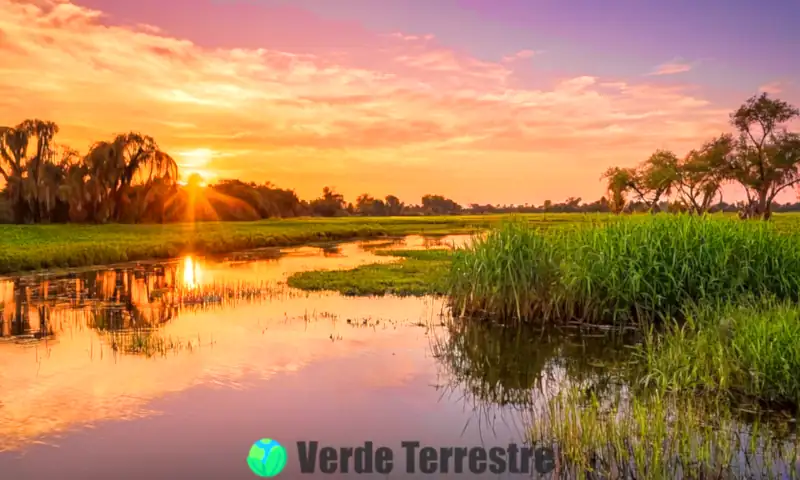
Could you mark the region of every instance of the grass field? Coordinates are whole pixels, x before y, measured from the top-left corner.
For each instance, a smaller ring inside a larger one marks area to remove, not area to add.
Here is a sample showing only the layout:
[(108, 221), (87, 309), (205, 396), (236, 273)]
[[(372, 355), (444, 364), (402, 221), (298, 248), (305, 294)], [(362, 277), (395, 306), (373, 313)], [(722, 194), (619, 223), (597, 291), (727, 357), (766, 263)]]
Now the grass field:
[(452, 254), (450, 250), (438, 249), (428, 250), (376, 250), (375, 255), (400, 257), (404, 260), (396, 263), (366, 265), (350, 270), (312, 271), (300, 272), (289, 277), (288, 282), (289, 286), (309, 291), (336, 291), (345, 295), (371, 295), (380, 296), (388, 294), (400, 296), (438, 294), (445, 294), (447, 290), (447, 276), (451, 263)]
[[(187, 253), (204, 254), (216, 254), (263, 247), (296, 245), (310, 242), (418, 234), (446, 234), (469, 233), (497, 224), (510, 217), (502, 215), (477, 216), (381, 217), (309, 218), (247, 222), (215, 222), (156, 225), (0, 225), (0, 273), (51, 268), (74, 267), (150, 259), (171, 258)], [(533, 224), (547, 226), (584, 222), (604, 221), (611, 218), (605, 215), (562, 214), (558, 215), (525, 215), (520, 217)]]

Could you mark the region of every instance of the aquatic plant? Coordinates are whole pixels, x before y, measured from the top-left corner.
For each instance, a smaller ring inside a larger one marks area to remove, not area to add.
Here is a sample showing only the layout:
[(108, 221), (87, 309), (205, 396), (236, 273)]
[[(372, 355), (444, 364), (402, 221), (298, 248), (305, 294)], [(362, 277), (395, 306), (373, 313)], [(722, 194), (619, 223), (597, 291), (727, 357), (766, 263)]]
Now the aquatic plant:
[(165, 356), (170, 353), (177, 353), (181, 351), (190, 351), (199, 346), (199, 338), (195, 341), (164, 336), (159, 330), (145, 329), (137, 329), (126, 331), (111, 331), (106, 333), (106, 340), (112, 351), (136, 355), (141, 355), (146, 357)]
[(622, 388), (613, 396), (597, 396), (576, 386), (560, 392), (533, 412), (531, 440), (535, 445), (553, 446), (557, 454), (557, 478), (616, 478), (631, 479), (724, 478), (797, 478), (796, 460), (800, 445), (785, 420), (757, 417), (744, 422), (740, 415), (723, 403), (691, 396), (666, 395), (658, 390), (649, 394), (632, 395)]
[(455, 252), (448, 288), (457, 314), (490, 317), (501, 320), (560, 322), (574, 320), (589, 323), (631, 324), (643, 319), (652, 320), (664, 315), (679, 315), (685, 303), (719, 300), (734, 300), (745, 294), (770, 294), (783, 299), (797, 300), (800, 295), (800, 234), (782, 231), (767, 222), (739, 222), (724, 218), (710, 218), (682, 215), (657, 215), (588, 226), (543, 230), (518, 222), (511, 222)]
[(642, 344), (636, 348), (640, 381), (644, 386), (666, 391), (711, 394), (719, 394), (739, 402), (750, 401), (794, 408), (800, 406), (800, 305), (771, 298), (746, 298), (737, 303), (719, 303), (699, 305), (687, 308), (683, 322), (669, 321), (663, 329), (649, 329)]

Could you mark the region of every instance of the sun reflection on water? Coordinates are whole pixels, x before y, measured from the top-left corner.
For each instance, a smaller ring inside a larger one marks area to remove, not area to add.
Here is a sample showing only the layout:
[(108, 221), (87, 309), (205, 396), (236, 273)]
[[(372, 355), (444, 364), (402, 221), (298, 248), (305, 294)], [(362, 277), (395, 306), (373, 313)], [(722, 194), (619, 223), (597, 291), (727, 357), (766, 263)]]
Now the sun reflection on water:
[(197, 261), (190, 256), (184, 258), (183, 279), (184, 286), (190, 289), (196, 288), (202, 284), (203, 275), (201, 266)]

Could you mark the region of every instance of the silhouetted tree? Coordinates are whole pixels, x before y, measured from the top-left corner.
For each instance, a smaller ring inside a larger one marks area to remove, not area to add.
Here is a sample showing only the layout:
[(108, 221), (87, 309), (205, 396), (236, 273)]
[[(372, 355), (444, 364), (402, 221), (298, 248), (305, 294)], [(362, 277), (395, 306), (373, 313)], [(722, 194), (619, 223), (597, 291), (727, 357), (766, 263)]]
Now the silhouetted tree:
[(346, 203), (343, 196), (335, 191), (330, 187), (323, 187), (323, 193), (321, 197), (312, 201), (310, 204), (313, 214), (325, 217), (330, 217), (339, 216), (347, 214), (346, 207)]
[(439, 215), (443, 215), (461, 213), (462, 207), (452, 200), (440, 195), (429, 195), (422, 196), (422, 207), (426, 213)]

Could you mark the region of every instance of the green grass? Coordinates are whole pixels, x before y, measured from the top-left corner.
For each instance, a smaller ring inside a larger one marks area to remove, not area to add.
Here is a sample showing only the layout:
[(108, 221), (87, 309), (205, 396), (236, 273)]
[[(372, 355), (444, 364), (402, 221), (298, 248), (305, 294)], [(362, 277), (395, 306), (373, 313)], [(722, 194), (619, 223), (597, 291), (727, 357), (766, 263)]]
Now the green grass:
[(308, 291), (335, 291), (345, 295), (358, 295), (362, 296), (391, 294), (401, 296), (436, 294), (446, 294), (446, 278), (449, 271), (451, 251), (442, 249), (431, 249), (427, 250), (380, 250), (373, 252), (377, 255), (400, 257), (404, 259), (396, 263), (376, 264), (366, 265), (349, 270), (315, 271), (299, 272), (289, 277), (288, 282), (289, 286)]
[(458, 250), (454, 258), (449, 291), (458, 314), (489, 317), (504, 321), (534, 321), (557, 322), (573, 320), (589, 323), (633, 324), (640, 320), (679, 314), (686, 303), (736, 299), (746, 294), (770, 294), (782, 299), (797, 300), (800, 295), (800, 231), (788, 232), (766, 222), (744, 222), (726, 218), (700, 218), (687, 216), (659, 215), (642, 220), (610, 222), (592, 227), (582, 226), (549, 230), (535, 229), (518, 222), (510, 223), (476, 240), (467, 248)]
[[(650, 215), (637, 215), (618, 217), (612, 215), (575, 213), (571, 214), (472, 215), (456, 216), (390, 217), (306, 218), (249, 222), (221, 222), (185, 223), (161, 225), (129, 225), (125, 224), (91, 225), (70, 224), (62, 225), (0, 225), (0, 274), (39, 269), (76, 267), (153, 259), (173, 258), (185, 254), (219, 254), (255, 248), (296, 245), (313, 242), (414, 234), (440, 235), (469, 233), (497, 226), (511, 218), (517, 218), (532, 226), (542, 228), (569, 226), (580, 224), (600, 225), (618, 220), (647, 219)], [(792, 231), (800, 229), (800, 214), (777, 214), (773, 222), (777, 230)]]
[[(66, 268), (152, 259), (171, 258), (189, 253), (200, 254), (218, 254), (263, 247), (287, 246), (313, 242), (417, 234), (437, 235), (470, 233), (496, 225), (508, 219), (509, 215), (475, 215), (467, 216), (389, 217), (307, 218), (250, 222), (213, 222), (158, 225), (124, 225), (120, 224), (100, 225), (0, 225), (0, 274), (48, 268)], [(552, 226), (601, 221), (611, 217), (600, 214), (533, 214), (518, 216), (524, 221), (533, 225)]]
[(649, 330), (645, 342), (638, 347), (639, 364), (643, 370), (640, 374), (644, 385), (666, 391), (697, 393), (708, 395), (720, 394), (738, 402), (751, 400), (795, 408), (800, 405), (800, 306), (794, 303), (780, 302), (773, 299), (750, 299), (741, 303), (720, 305), (710, 304), (690, 308), (684, 322), (668, 324), (665, 332)]
[(621, 478), (670, 480), (676, 478), (798, 478), (794, 470), (800, 444), (789, 433), (787, 418), (780, 420), (762, 416), (743, 423), (741, 414), (730, 409), (726, 404), (700, 398), (654, 392), (649, 395), (598, 398), (575, 387), (561, 392), (535, 411), (531, 439), (535, 445), (554, 445), (563, 478)]

